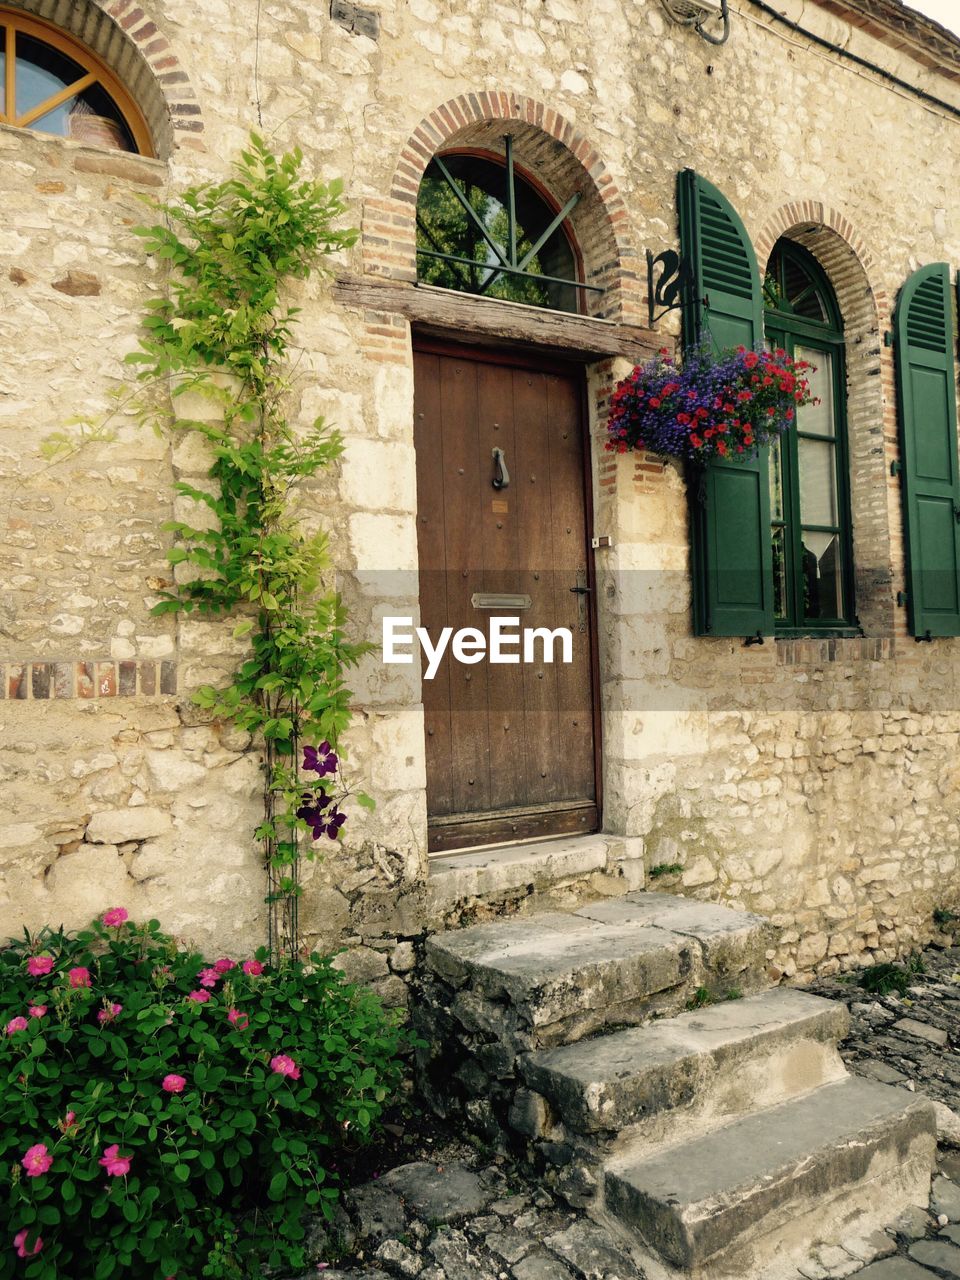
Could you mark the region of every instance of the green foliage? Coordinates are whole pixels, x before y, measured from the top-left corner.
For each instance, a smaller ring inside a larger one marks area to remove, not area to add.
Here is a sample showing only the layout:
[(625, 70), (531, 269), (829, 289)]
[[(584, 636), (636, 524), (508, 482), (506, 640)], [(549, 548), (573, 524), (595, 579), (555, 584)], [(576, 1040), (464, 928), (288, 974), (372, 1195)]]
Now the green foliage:
[(857, 976), (860, 987), (873, 994), (885, 995), (897, 992), (901, 997), (905, 995), (914, 977), (926, 973), (926, 967), (920, 955), (911, 955), (904, 966), (896, 963), (888, 962), (868, 966), (861, 970)]
[(653, 866), (649, 869), (649, 875), (651, 879), (657, 879), (662, 877), (675, 875), (681, 873), (683, 869), (682, 864), (676, 863), (660, 863)]
[(939, 929), (944, 930), (956, 931), (955, 927), (960, 921), (960, 915), (953, 911), (945, 908), (938, 908), (934, 910), (932, 918), (934, 923)]
[[(324, 184), (302, 177), (300, 150), (278, 157), (254, 134), (231, 179), (221, 184), (188, 189), (175, 202), (156, 206), (164, 221), (138, 229), (146, 251), (171, 265), (168, 292), (148, 303), (143, 340), (127, 360), (140, 369), (141, 416), (158, 430), (200, 437), (211, 456), (208, 484), (176, 483), (177, 494), (194, 502), (204, 519), (164, 525), (177, 539), (168, 556), (178, 583), (155, 605), (154, 613), (237, 614), (234, 637), (249, 637), (250, 654), (225, 688), (201, 687), (194, 700), (213, 716), (231, 720), (263, 741), (268, 779), (263, 822), (257, 827), (268, 869), (272, 952), (297, 954), (297, 903), (301, 854), (313, 855), (318, 831), (336, 840), (345, 817), (337, 808), (346, 796), (337, 744), (350, 720), (350, 694), (342, 675), (366, 649), (347, 640), (345, 606), (323, 581), (330, 564), (325, 534), (305, 532), (291, 512), (294, 489), (341, 456), (342, 440), (321, 418), (302, 429), (286, 419), (292, 332), (298, 310), (284, 301), (286, 285), (319, 269), (322, 257), (354, 243), (357, 233), (332, 225), (345, 212), (340, 182)], [(321, 788), (301, 782), (299, 752), (307, 745), (332, 749), (333, 777)], [(210, 401), (211, 416), (189, 416), (187, 396)], [(332, 820), (311, 828), (300, 814), (320, 810)]]
[(714, 1002), (714, 996), (706, 986), (700, 986), (696, 990), (686, 1004), (686, 1010), (692, 1011), (709, 1006)]
[[(91, 1280), (262, 1276), (262, 1267), (303, 1268), (306, 1214), (331, 1213), (338, 1194), (334, 1171), (339, 1149), (374, 1137), (383, 1108), (401, 1083), (400, 1031), (369, 990), (349, 984), (320, 956), (278, 967), (222, 960), (207, 968), (199, 955), (183, 951), (152, 922), (108, 928), (100, 921), (73, 937), (49, 930), (0, 950), (0, 1149), (9, 1236), (0, 1249), (0, 1278), (22, 1276), (29, 1280)], [(50, 974), (30, 977), (27, 961), (42, 954), (54, 962)], [(9, 1240), (25, 1229), (24, 1251), (44, 1242), (37, 1255), (22, 1260)], [(39, 1144), (41, 1173), (31, 1177), (22, 1161)], [(130, 1166), (110, 1171), (102, 1162), (112, 1147)], [(71, 986), (70, 970), (86, 970), (90, 986)], [(189, 999), (190, 992), (209, 992), (204, 1004)]]

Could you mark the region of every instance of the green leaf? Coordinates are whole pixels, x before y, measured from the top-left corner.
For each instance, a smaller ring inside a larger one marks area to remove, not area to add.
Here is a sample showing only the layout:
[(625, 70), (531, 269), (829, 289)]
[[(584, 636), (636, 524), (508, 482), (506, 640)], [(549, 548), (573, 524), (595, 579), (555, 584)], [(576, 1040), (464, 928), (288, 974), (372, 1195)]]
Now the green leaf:
[(363, 792), (355, 792), (354, 797), (363, 808), (371, 811), (376, 809), (376, 802), (370, 796)]

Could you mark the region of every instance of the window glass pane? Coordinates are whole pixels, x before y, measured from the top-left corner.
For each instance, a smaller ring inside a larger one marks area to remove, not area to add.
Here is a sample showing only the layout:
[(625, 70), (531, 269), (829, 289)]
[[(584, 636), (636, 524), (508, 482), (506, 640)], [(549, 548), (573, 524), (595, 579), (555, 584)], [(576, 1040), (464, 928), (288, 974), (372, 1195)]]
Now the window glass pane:
[(802, 553), (804, 616), (808, 619), (828, 618), (836, 619), (843, 617), (843, 580), (840, 536), (836, 534), (803, 531)]
[(814, 367), (805, 371), (812, 394), (818, 402), (798, 407), (797, 424), (800, 431), (829, 437), (835, 435), (835, 418), (833, 364), (832, 353), (813, 349), (797, 344), (795, 348), (795, 358), (806, 362)]
[[(85, 75), (85, 70), (70, 58), (47, 45), (19, 32), (16, 37), (16, 109), (18, 117), (24, 115)], [(44, 117), (43, 131), (65, 134), (69, 103)]]
[[(442, 160), (482, 225), (483, 231), (463, 206), (435, 163), (429, 165), (419, 191), (417, 213), (417, 249), (468, 259), (467, 263), (450, 262), (421, 254), (418, 259), (418, 277), (422, 281), (462, 291), (569, 311), (577, 311), (577, 291), (573, 286), (541, 281), (525, 276), (496, 272), (498, 257), (487, 236), (507, 259), (509, 255), (509, 224), (507, 206), (507, 167), (475, 156), (447, 156)], [(515, 174), (516, 235), (517, 262), (522, 260), (554, 219), (554, 211), (521, 176)], [(570, 243), (561, 229), (556, 230), (526, 265), (525, 271), (576, 280), (576, 263)]]
[(783, 527), (774, 529), (772, 549), (773, 553), (774, 616), (778, 620), (785, 620), (788, 615), (786, 567), (785, 556), (785, 542), (786, 532)]
[[(133, 138), (120, 112), (107, 92), (99, 84), (95, 84), (69, 103), (68, 129), (70, 137), (77, 141), (134, 152), (136, 148)], [(44, 127), (38, 122), (38, 127)]]
[(798, 456), (801, 524), (805, 525), (838, 525), (838, 509), (835, 456), (835, 447), (831, 442), (798, 438)]
[(784, 513), (782, 461), (782, 436), (770, 447), (769, 460), (769, 472), (771, 517), (775, 521), (783, 520)]
[(794, 313), (809, 319), (826, 321), (828, 317), (818, 289), (806, 271), (792, 258), (785, 255), (783, 272), (785, 297)]

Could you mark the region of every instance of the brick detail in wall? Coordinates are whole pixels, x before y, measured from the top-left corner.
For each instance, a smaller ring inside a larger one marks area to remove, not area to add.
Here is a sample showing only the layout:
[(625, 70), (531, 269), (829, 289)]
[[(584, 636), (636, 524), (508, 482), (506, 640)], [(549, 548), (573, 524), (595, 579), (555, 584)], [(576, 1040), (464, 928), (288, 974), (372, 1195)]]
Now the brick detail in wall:
[(121, 660), (90, 660), (85, 661), (38, 661), (10, 662), (0, 665), (0, 699), (27, 701), (74, 699), (90, 700), (108, 697), (151, 697), (175, 695), (178, 689), (178, 670), (175, 661)]
[(416, 280), (415, 205), (423, 173), (435, 153), (457, 146), (476, 147), (503, 153), (502, 137), (508, 130), (513, 138), (516, 163), (543, 185), (559, 205), (577, 190), (582, 197), (568, 219), (582, 257), (585, 282), (599, 286), (603, 293), (586, 292), (586, 310), (592, 316), (646, 325), (640, 253), (631, 240), (627, 207), (612, 176), (592, 143), (555, 109), (524, 95), (500, 91), (465, 94), (444, 103), (422, 120), (401, 151), (389, 195), (366, 202), (361, 232), (365, 272), (408, 281)]
[(891, 638), (825, 638), (821, 639), (777, 639), (775, 643), (776, 660), (779, 665), (797, 666), (804, 665), (819, 667), (829, 663), (843, 663), (858, 664), (869, 661), (878, 662), (895, 658), (895, 641)]
[(137, 101), (149, 125), (157, 155), (164, 160), (176, 146), (186, 145), (198, 150), (206, 150), (202, 138), (204, 128), (201, 110), (188, 76), (161, 26), (139, 0), (4, 0), (7, 4), (50, 22), (71, 35), (98, 54), (111, 68)]

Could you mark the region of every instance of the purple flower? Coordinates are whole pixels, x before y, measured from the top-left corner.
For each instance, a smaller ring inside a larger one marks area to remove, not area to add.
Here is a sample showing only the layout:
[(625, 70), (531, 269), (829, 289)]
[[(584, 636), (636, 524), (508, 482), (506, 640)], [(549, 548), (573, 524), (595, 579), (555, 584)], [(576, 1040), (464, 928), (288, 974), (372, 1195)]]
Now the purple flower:
[(668, 361), (663, 353), (645, 365), (636, 367), (616, 388), (611, 399), (607, 449), (621, 454), (633, 448), (702, 462), (715, 456), (743, 462), (776, 439), (795, 419), (795, 407), (812, 402), (803, 362), (790, 360), (784, 351), (750, 351), (743, 347), (715, 356), (711, 351), (690, 352), (679, 369)]
[(333, 751), (329, 742), (325, 740), (317, 747), (305, 746), (303, 756), (303, 768), (315, 772), (321, 777), (336, 774), (339, 766), (339, 760), (337, 754)]

